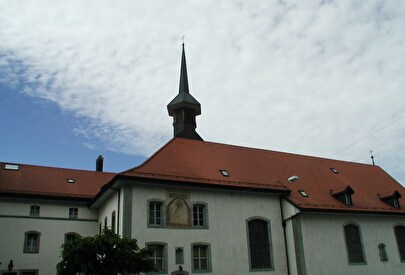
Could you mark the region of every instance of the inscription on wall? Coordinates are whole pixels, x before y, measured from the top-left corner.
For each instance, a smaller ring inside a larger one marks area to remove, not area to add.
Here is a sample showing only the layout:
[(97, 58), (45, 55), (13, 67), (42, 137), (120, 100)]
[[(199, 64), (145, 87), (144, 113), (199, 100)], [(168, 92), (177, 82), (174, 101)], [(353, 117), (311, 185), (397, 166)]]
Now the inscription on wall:
[(191, 227), (191, 211), (189, 197), (189, 193), (185, 192), (167, 192), (167, 199), (168, 203), (166, 208), (167, 218), (167, 225), (174, 227), (181, 227), (186, 228)]

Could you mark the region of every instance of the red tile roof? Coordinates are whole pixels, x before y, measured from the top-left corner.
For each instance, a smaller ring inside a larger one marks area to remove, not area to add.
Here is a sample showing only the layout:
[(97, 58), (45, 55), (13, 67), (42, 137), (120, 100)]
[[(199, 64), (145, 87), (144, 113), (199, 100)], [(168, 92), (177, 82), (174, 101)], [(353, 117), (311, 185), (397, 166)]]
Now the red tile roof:
[[(396, 181), (378, 166), (294, 154), (265, 150), (200, 141), (177, 138), (170, 141), (140, 166), (123, 172), (119, 175), (125, 176), (188, 182), (190, 184), (200, 183), (227, 186), (274, 190), (276, 191), (291, 190), (288, 200), (301, 209), (347, 211), (405, 213), (405, 199), (399, 199), (401, 208), (397, 210), (379, 199), (379, 194), (397, 191), (401, 194), (405, 194), (405, 188)], [(330, 194), (334, 191), (349, 187), (353, 189), (353, 206), (346, 206)], [(293, 183), (286, 180), (292, 175), (296, 175), (300, 178)], [(227, 170), (229, 177), (222, 176), (220, 169)], [(304, 198), (298, 190), (304, 190), (309, 196)], [(335, 168), (338, 173), (333, 172), (330, 168)]]
[[(99, 172), (48, 167), (20, 164), (18, 171), (5, 169), (6, 163), (0, 161), (0, 194), (5, 194), (14, 195), (18, 194), (23, 195), (33, 195), (55, 197), (91, 199), (99, 192), (101, 187), (113, 178), (114, 173)], [(67, 179), (73, 179), (75, 183), (69, 183)]]

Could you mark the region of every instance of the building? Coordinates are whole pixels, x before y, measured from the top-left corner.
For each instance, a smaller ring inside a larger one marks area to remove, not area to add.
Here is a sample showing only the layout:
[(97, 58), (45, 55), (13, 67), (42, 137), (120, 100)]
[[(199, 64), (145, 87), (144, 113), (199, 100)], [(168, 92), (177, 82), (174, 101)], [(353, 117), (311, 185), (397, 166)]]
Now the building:
[(115, 174), (102, 172), (102, 158), (98, 158), (96, 171), (85, 171), (17, 164), (0, 163), (0, 259), (4, 275), (9, 260), (13, 260), (15, 274), (56, 274), (55, 267), (59, 259), (59, 247), (63, 242), (78, 235), (86, 236), (96, 234), (106, 225), (122, 236), (136, 238), (139, 245), (153, 248), (153, 259), (161, 274), (193, 274), (202, 273), (222, 275), (253, 274), (402, 274), (405, 269), (405, 203), (401, 196), (405, 189), (382, 169), (376, 166), (203, 141), (196, 131), (196, 117), (202, 113), (200, 103), (189, 93), (184, 49), (183, 45), (179, 94), (167, 105), (169, 115), (173, 117), (174, 137), (140, 166)]

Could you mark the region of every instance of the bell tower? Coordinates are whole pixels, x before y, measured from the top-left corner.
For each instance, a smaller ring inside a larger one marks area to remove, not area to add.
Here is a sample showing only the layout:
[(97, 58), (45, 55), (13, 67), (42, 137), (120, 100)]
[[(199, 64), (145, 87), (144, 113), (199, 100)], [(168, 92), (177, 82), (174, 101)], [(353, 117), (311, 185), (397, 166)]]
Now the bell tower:
[(182, 52), (181, 67), (179, 88), (179, 92), (175, 98), (167, 105), (169, 116), (173, 116), (174, 137), (179, 137), (199, 140), (203, 140), (196, 131), (196, 116), (201, 115), (201, 106), (199, 102), (190, 94), (189, 90), (187, 72), (184, 44), (183, 42), (182, 47)]

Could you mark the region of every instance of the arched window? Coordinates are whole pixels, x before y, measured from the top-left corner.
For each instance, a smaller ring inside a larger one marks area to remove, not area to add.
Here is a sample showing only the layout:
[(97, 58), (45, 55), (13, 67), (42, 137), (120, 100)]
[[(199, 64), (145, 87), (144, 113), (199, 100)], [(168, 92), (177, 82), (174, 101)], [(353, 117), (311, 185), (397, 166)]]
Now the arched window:
[(107, 217), (105, 217), (104, 222), (104, 229), (107, 229), (107, 224), (108, 222)]
[(250, 263), (250, 267), (252, 270), (259, 269), (268, 269), (272, 268), (271, 253), (271, 249), (269, 229), (269, 224), (266, 220), (260, 219), (253, 219), (248, 222), (248, 237), (249, 245)]
[(394, 231), (395, 229), (395, 234), (399, 251), (401, 262), (404, 262), (405, 260), (405, 226), (399, 225), (397, 226), (395, 226)]
[(363, 246), (361, 240), (360, 230), (358, 226), (354, 224), (349, 224), (345, 226), (344, 227), (344, 231), (347, 249), (348, 255), (349, 263), (359, 264), (360, 263), (365, 263), (365, 259), (363, 251)]
[(111, 217), (111, 229), (115, 234), (116, 232), (115, 233), (116, 224), (116, 211), (113, 211)]
[(25, 233), (24, 249), (24, 253), (39, 253), (40, 235), (40, 233), (35, 231), (30, 231)]

